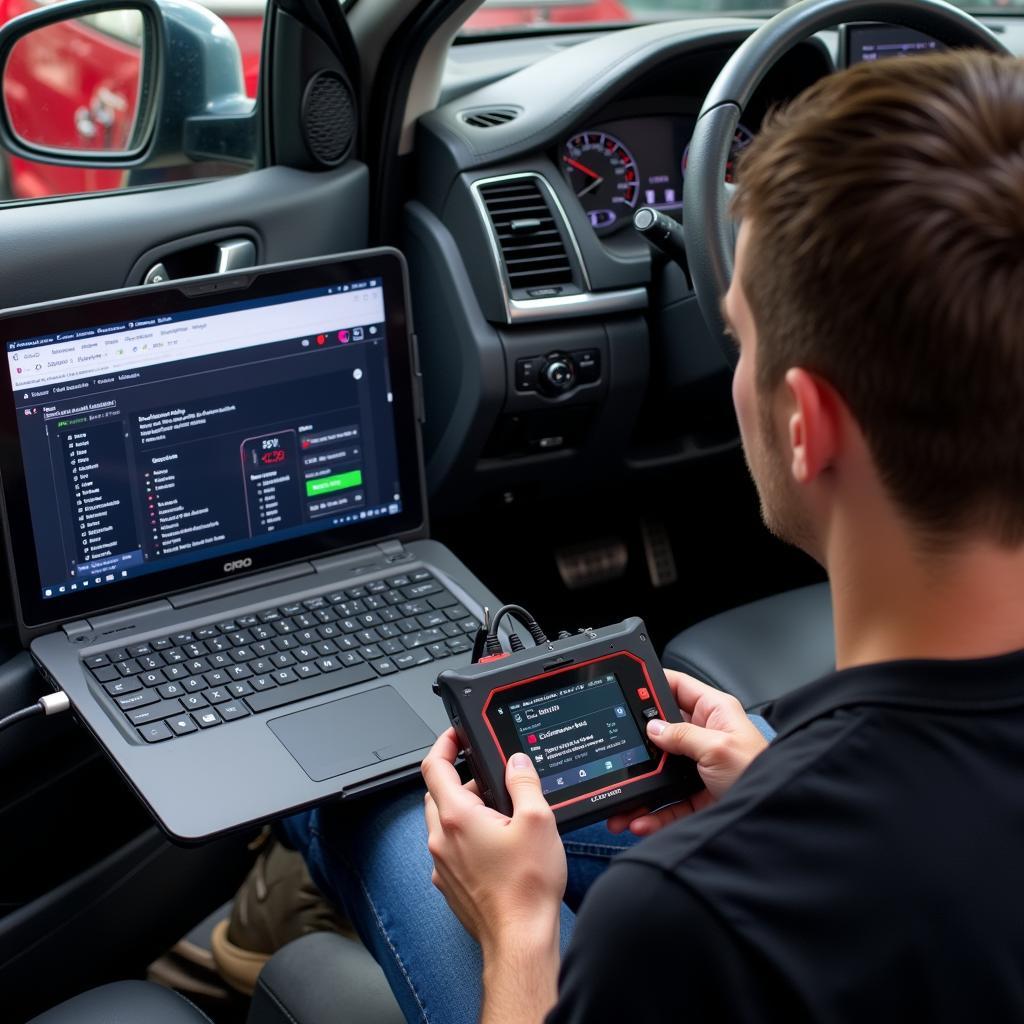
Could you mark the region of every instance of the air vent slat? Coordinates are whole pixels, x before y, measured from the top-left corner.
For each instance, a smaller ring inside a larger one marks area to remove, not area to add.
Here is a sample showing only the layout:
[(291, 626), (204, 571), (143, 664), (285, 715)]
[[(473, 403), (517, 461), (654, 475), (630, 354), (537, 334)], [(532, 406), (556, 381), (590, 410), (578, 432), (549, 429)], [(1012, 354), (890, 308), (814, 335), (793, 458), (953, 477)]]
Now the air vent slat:
[(465, 124), (478, 128), (489, 128), (496, 127), (514, 120), (518, 115), (519, 109), (511, 107), (469, 111), (462, 112), (460, 116)]
[(491, 201), (486, 204), (490, 212), (503, 215), (511, 215), (527, 211), (541, 213), (545, 216), (550, 217), (546, 206), (542, 203), (528, 203), (520, 198), (512, 200), (503, 200)]
[[(480, 185), (478, 191), (490, 219), (510, 286), (515, 289), (573, 283), (573, 268), (555, 217), (537, 180), (532, 177), (510, 181)], [(516, 231), (510, 226), (518, 221)]]
[(553, 250), (557, 251), (561, 249), (560, 242), (545, 242), (533, 243), (526, 245), (518, 246), (516, 252), (534, 252), (542, 250)]

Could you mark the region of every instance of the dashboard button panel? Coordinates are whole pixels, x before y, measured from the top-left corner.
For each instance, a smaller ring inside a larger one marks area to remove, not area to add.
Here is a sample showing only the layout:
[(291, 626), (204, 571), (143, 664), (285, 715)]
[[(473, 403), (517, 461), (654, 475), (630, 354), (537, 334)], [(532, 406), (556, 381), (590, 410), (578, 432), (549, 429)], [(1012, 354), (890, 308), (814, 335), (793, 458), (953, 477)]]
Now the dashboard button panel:
[(518, 391), (532, 391), (536, 389), (538, 368), (543, 361), (539, 356), (530, 358), (521, 358), (516, 361), (515, 368), (515, 386)]
[(520, 392), (538, 392), (549, 397), (567, 393), (579, 385), (595, 383), (600, 380), (601, 353), (597, 348), (591, 348), (520, 358), (515, 360), (515, 389)]
[(581, 384), (592, 383), (600, 379), (600, 352), (596, 349), (573, 351), (570, 355), (575, 366), (577, 381)]

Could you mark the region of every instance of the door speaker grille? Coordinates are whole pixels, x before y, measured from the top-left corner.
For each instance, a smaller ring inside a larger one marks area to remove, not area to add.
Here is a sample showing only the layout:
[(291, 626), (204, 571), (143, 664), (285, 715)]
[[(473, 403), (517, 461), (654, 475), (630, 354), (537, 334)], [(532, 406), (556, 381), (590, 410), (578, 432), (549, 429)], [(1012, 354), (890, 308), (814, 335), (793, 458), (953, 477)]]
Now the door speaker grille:
[(331, 167), (340, 164), (350, 150), (355, 133), (356, 119), (353, 96), (346, 80), (335, 71), (320, 70), (308, 82), (302, 99), (301, 118), (303, 136), (311, 155), (323, 166)]

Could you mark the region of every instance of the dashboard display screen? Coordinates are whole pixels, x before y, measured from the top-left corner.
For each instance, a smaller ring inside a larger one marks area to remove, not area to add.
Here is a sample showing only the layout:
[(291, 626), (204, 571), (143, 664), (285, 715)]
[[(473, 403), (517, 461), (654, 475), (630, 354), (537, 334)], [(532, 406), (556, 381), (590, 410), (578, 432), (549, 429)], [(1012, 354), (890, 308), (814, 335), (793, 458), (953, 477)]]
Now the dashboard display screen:
[(849, 24), (844, 27), (844, 50), (846, 57), (845, 66), (891, 58), (942, 52), (946, 50), (945, 45), (924, 34), (903, 26), (879, 24)]

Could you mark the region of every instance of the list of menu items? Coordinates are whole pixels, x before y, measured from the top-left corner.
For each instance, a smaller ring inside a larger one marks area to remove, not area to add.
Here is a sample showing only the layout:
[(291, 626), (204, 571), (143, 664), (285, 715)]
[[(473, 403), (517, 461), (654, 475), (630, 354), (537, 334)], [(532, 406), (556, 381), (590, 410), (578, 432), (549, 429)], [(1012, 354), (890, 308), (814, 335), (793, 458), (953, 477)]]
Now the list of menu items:
[(182, 457), (177, 451), (164, 456), (152, 458), (143, 475), (144, 495), (144, 516), (153, 553), (157, 557), (195, 550), (226, 540), (226, 534), (222, 531), (220, 522), (207, 502), (193, 500), (197, 495), (182, 495), (175, 464)]
[(80, 557), (77, 561), (85, 565), (137, 551), (138, 543), (132, 512), (131, 492), (125, 465), (123, 429), (119, 421), (62, 434), (59, 442), (64, 458), (71, 495), (73, 533)]
[(287, 429), (270, 434), (245, 439), (241, 446), (250, 534), (271, 533), (281, 529), (301, 525), (303, 520), (298, 483), (296, 479), (298, 446), (295, 430)]

